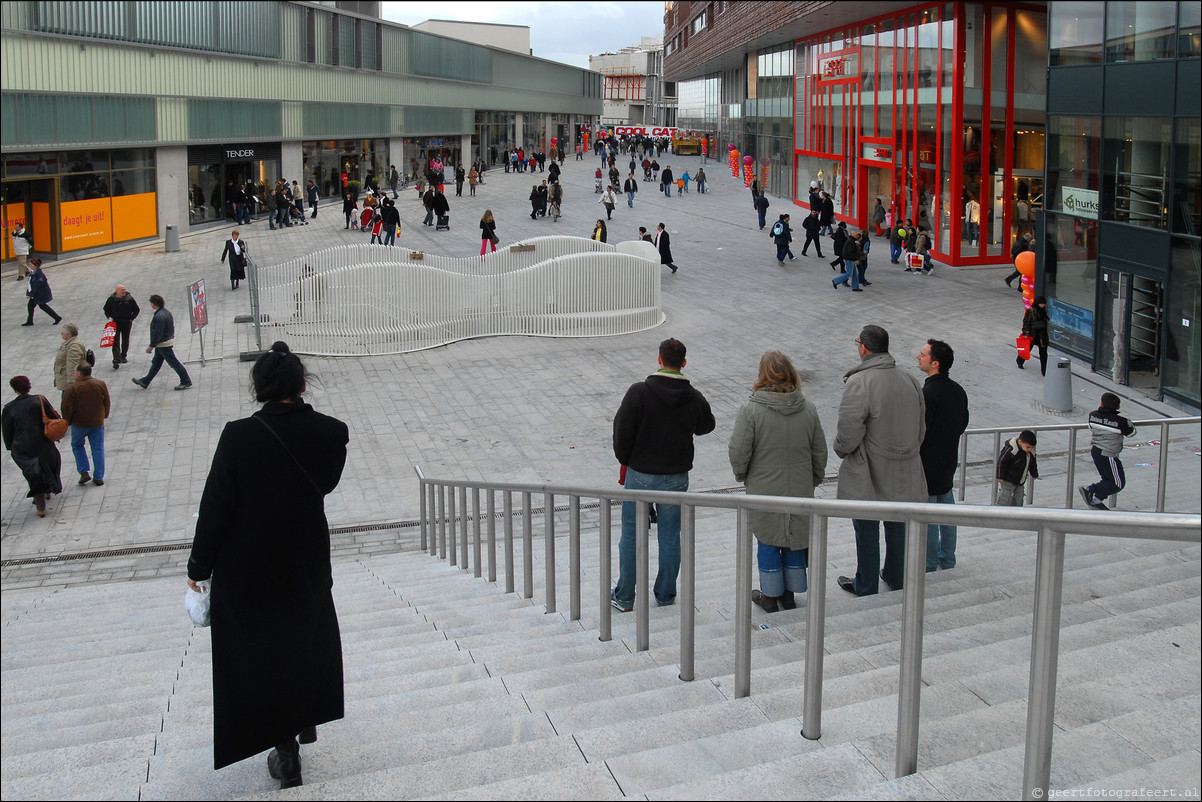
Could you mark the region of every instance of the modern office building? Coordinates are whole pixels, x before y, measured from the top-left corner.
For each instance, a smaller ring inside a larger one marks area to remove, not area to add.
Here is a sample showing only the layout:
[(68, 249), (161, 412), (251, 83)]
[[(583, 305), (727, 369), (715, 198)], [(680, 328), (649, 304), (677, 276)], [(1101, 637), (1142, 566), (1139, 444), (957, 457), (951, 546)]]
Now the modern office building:
[(755, 173), (768, 191), (807, 206), (812, 182), (832, 196), (837, 218), (866, 229), (877, 201), (897, 215), (930, 230), (937, 260), (958, 265), (1006, 263), (1014, 238), (1031, 229), (1042, 200), (1046, 66), (1046, 7), (1044, 3), (791, 3), (677, 2), (665, 15), (665, 79), (678, 82), (678, 125), (715, 131), (722, 154), (730, 143), (755, 160)]
[[(246, 187), (259, 202), (280, 177), (304, 186), (311, 178), (329, 203), (337, 202), (345, 182), (383, 178), (391, 163), (401, 169), (436, 152), (452, 164), (478, 157), (488, 159), (510, 142), (532, 150), (550, 146), (551, 138), (574, 143), (584, 127), (596, 124), (602, 109), (600, 74), (506, 49), (472, 43), (380, 20), (379, 4), (199, 0), (183, 3), (117, 1), (14, 0), (0, 4), (0, 202), (5, 232), (20, 218), (33, 230), (35, 252), (46, 257), (160, 235), (169, 224), (181, 230), (226, 223), (231, 192)], [(5, 235), (3, 256), (10, 259), (11, 238)]]
[(1200, 244), (1202, 194), (1202, 2), (1050, 2), (1047, 97), (1047, 149), (1042, 260), (1037, 266), (1037, 287), (1049, 298), (1052, 343), (1121, 384), (1129, 384), (1195, 409), (1200, 406), (1202, 283)]
[(616, 53), (589, 55), (589, 68), (602, 74), (604, 106), (601, 119), (602, 126), (637, 126), (674, 127), (676, 115), (674, 86), (663, 84), (663, 36), (643, 36), (639, 44), (623, 48)]

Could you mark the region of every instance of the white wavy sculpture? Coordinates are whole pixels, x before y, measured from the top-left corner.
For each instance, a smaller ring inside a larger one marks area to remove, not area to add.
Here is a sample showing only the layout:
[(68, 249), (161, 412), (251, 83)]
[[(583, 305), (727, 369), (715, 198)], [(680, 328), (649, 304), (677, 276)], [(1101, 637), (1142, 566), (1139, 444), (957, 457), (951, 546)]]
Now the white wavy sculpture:
[(540, 237), (512, 245), (482, 257), (454, 258), (424, 254), (403, 248), (360, 244), (339, 246), (273, 266), (257, 268), (258, 294), (263, 323), (262, 343), (284, 338), (294, 352), (317, 355), (356, 356), (403, 353), (441, 346), (463, 339), (502, 335), (562, 337), (596, 337), (633, 333), (658, 326), (665, 319), (660, 306), (660, 268), (657, 250), (647, 242), (624, 242), (615, 246), (575, 237)]

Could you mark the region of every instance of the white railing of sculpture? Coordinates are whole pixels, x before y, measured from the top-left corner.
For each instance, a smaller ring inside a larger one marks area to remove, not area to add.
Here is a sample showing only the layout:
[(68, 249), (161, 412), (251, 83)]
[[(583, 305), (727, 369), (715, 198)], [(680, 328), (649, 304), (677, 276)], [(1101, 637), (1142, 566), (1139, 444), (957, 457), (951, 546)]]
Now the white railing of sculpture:
[(263, 342), (284, 338), (295, 353), (329, 356), (360, 356), (402, 353), (432, 348), (471, 338), (504, 335), (563, 337), (593, 337), (626, 334), (653, 328), (665, 320), (660, 305), (660, 268), (657, 249), (645, 242), (624, 242), (615, 246), (575, 237), (540, 237), (511, 245), (483, 256), (456, 258), (423, 253), (400, 247), (359, 244), (338, 246), (265, 268), (251, 264), (253, 289)]

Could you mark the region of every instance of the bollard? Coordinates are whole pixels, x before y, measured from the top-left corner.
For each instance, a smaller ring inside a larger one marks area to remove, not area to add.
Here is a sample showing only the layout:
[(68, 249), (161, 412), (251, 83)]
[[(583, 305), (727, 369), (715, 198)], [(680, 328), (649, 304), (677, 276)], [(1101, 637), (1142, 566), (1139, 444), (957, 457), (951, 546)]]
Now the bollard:
[(1066, 357), (1052, 357), (1045, 380), (1042, 402), (1043, 406), (1050, 409), (1068, 412), (1073, 408), (1071, 375), (1071, 360)]
[(174, 225), (167, 225), (165, 237), (165, 252), (180, 252), (180, 238), (178, 226)]

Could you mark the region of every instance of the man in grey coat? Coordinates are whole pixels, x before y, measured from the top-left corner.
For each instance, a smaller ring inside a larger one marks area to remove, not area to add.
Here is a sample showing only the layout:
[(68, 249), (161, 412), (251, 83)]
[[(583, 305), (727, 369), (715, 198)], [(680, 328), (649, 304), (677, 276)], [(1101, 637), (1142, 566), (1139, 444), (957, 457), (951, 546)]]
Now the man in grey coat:
[[(845, 388), (839, 411), (837, 434), (832, 448), (842, 460), (838, 478), (837, 498), (844, 499), (915, 502), (927, 502), (928, 494), (920, 453), (925, 433), (925, 400), (918, 380), (897, 366), (889, 352), (888, 334), (882, 327), (866, 325), (855, 342), (862, 362), (845, 374)], [(839, 587), (857, 596), (874, 595), (879, 591), (878, 574), (880, 567), (880, 521), (853, 519), (857, 549), (857, 571), (855, 577), (838, 576)], [(884, 522), (886, 549), (884, 568), (879, 574), (894, 591), (902, 588), (904, 575), (905, 523), (898, 521)]]

